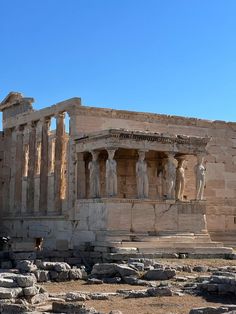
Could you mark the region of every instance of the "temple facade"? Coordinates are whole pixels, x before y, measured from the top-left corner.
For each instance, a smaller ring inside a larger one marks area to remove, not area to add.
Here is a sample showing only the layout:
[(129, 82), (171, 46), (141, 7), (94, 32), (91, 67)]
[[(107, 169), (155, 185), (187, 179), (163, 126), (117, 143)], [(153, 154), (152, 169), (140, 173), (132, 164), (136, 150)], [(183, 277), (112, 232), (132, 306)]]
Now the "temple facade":
[[(208, 254), (230, 254), (236, 243), (236, 123), (228, 123), (221, 121), (209, 121), (197, 119), (81, 106), (81, 98), (73, 98), (38, 111), (34, 110), (32, 104), (35, 99), (26, 97), (19, 93), (12, 92), (0, 103), (0, 108), (3, 114), (3, 129), (0, 140), (0, 171), (1, 183), (0, 198), (1, 234), (11, 236), (13, 240), (12, 245), (15, 250), (32, 250), (39, 241), (43, 241), (43, 248), (51, 250), (65, 250), (86, 247), (101, 254), (116, 254), (124, 252), (133, 252), (139, 254), (162, 252)], [(53, 129), (51, 125), (53, 119), (56, 123)]]

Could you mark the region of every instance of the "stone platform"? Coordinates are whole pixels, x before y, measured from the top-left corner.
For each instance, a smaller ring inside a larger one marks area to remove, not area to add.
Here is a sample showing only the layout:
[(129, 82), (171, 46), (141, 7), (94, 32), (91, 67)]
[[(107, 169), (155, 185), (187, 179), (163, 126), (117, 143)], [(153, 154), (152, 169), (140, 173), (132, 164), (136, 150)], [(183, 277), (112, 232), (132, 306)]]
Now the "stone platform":
[(198, 254), (209, 255), (230, 254), (234, 251), (231, 247), (226, 247), (220, 242), (212, 241), (207, 230), (205, 215), (205, 201), (199, 201), (144, 200), (130, 199), (101, 198), (103, 199), (78, 200), (74, 218), (79, 221), (79, 228), (91, 233), (91, 237), (95, 240), (90, 242), (90, 249), (95, 252), (105, 253), (114, 254), (151, 254), (174, 253)]

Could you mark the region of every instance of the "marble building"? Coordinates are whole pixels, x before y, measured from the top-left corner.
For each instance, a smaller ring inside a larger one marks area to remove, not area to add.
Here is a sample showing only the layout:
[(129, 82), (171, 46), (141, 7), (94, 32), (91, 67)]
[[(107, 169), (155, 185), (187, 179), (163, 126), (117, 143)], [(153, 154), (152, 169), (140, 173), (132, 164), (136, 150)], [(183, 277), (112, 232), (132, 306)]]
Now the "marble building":
[[(0, 104), (3, 117), (3, 128), (0, 139), (0, 174), (1, 180), (0, 199), (1, 233), (12, 237), (14, 250), (32, 250), (39, 239), (43, 239), (43, 248), (48, 249), (66, 250), (75, 248), (87, 243), (93, 251), (104, 253), (130, 252), (145, 253), (164, 251), (169, 252), (192, 252), (200, 254), (217, 253), (227, 254), (232, 252), (231, 246), (236, 245), (236, 123), (142, 113), (82, 106), (80, 98), (73, 98), (38, 111), (33, 109), (34, 99), (12, 91)], [(56, 121), (55, 130), (50, 127), (52, 119)], [(65, 123), (65, 114), (69, 119)], [(66, 132), (66, 123), (70, 126)]]

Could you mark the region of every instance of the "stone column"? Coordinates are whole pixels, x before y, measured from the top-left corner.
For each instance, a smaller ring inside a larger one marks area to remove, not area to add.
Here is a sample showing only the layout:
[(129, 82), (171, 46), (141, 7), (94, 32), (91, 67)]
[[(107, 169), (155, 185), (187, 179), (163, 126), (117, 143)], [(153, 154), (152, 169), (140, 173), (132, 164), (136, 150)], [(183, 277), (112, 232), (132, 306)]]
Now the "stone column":
[(14, 127), (14, 129), (12, 129), (11, 137), (10, 158), (10, 177), (9, 196), (9, 212), (14, 213), (14, 205), (15, 187), (15, 183), (16, 165), (16, 145), (17, 135), (17, 131)]
[(42, 136), (41, 151), (41, 155), (40, 176), (40, 189), (39, 206), (39, 210), (42, 214), (46, 214), (47, 212), (48, 186), (48, 170), (49, 166), (48, 157), (48, 136), (50, 124), (50, 117), (45, 117), (42, 122)]
[(78, 153), (77, 156), (77, 172), (76, 170), (77, 175), (76, 176), (77, 178), (76, 183), (77, 181), (76, 187), (77, 185), (76, 189), (77, 193), (76, 194), (78, 199), (82, 199), (86, 198), (86, 179), (85, 168), (84, 153)]
[[(68, 153), (67, 160), (67, 210), (71, 210), (75, 206), (75, 202), (81, 187), (82, 189), (83, 181), (82, 183), (84, 173), (82, 161), (81, 159), (81, 163), (79, 163), (80, 159), (80, 156), (78, 156), (79, 159), (77, 160), (75, 144), (74, 138), (78, 137), (77, 136), (76, 129), (76, 113), (74, 109), (71, 109), (67, 112), (70, 118), (69, 121), (69, 137), (67, 153)], [(83, 188), (81, 192), (83, 196)], [(82, 171), (80, 175), (80, 170), (82, 170)], [(79, 184), (81, 184), (81, 185), (79, 188)], [(80, 176), (82, 176), (81, 180)]]
[(58, 113), (56, 117), (56, 132), (55, 153), (55, 161), (54, 182), (54, 194), (55, 206), (55, 210), (61, 214), (62, 212), (62, 201), (65, 197), (64, 188), (65, 190), (65, 177), (64, 168), (66, 151), (65, 150), (65, 127), (64, 122), (65, 114), (63, 113)]
[(165, 187), (166, 185), (165, 191), (165, 195), (166, 199), (176, 199), (175, 191), (176, 177), (176, 161), (174, 157), (175, 154), (173, 153), (167, 153), (167, 156), (165, 164), (165, 168), (164, 172), (165, 172), (164, 176), (165, 180)]
[(35, 159), (36, 139), (36, 123), (32, 121), (29, 136), (29, 154), (28, 171), (28, 175), (27, 194), (27, 212), (33, 213), (34, 211), (34, 186), (35, 166)]
[(55, 213), (54, 194), (54, 178), (55, 160), (55, 134), (51, 133), (50, 132), (49, 140), (49, 144), (48, 157), (49, 163), (48, 182), (48, 214), (51, 213)]
[(136, 171), (137, 189), (137, 194), (138, 198), (142, 199), (143, 198), (148, 198), (149, 190), (149, 184), (147, 168), (147, 164), (145, 160), (145, 151), (140, 151), (142, 150), (138, 151), (139, 158), (136, 164)]
[(23, 155), (22, 174), (22, 195), (21, 212), (24, 213), (27, 211), (27, 192), (28, 180), (29, 152), (29, 139), (30, 125), (28, 124), (24, 126), (23, 137)]
[(38, 214), (39, 213), (39, 209), (40, 189), (40, 175), (41, 165), (42, 139), (42, 121), (38, 121), (37, 123), (36, 130), (36, 136), (35, 155), (35, 167), (34, 186), (34, 213)]
[(8, 215), (9, 213), (9, 209), (10, 203), (9, 205), (10, 195), (10, 190), (11, 170), (11, 152), (12, 134), (12, 130), (10, 129), (5, 129), (4, 132), (4, 149), (3, 168), (4, 171), (3, 176), (3, 180), (4, 184), (3, 189), (3, 211), (4, 215)]
[(184, 190), (185, 186), (185, 164), (186, 160), (185, 160), (184, 156), (181, 156), (176, 158), (178, 162), (178, 164), (176, 170), (176, 188), (175, 186), (176, 192), (176, 199), (179, 200), (183, 201)]
[(197, 163), (194, 170), (195, 170), (196, 182), (196, 200), (203, 200), (203, 196), (205, 184), (205, 176), (206, 170), (203, 164), (204, 158), (204, 156), (203, 155), (199, 155), (198, 157), (197, 155)]
[(108, 158), (106, 161), (106, 195), (109, 197), (113, 197), (117, 195), (117, 164), (115, 160), (114, 161), (114, 157), (116, 149), (107, 149), (108, 157)]
[(91, 198), (99, 198), (100, 196), (100, 169), (98, 160), (98, 156), (99, 152), (93, 151), (91, 151), (92, 157), (92, 161), (90, 161), (88, 165), (90, 176), (90, 182), (89, 180), (90, 186), (90, 194)]
[(16, 213), (20, 213), (22, 208), (22, 187), (23, 167), (23, 140), (24, 135), (23, 131), (23, 127), (19, 127), (17, 128), (16, 141), (16, 154), (15, 167), (16, 165), (15, 174), (15, 183), (14, 208), (14, 212)]

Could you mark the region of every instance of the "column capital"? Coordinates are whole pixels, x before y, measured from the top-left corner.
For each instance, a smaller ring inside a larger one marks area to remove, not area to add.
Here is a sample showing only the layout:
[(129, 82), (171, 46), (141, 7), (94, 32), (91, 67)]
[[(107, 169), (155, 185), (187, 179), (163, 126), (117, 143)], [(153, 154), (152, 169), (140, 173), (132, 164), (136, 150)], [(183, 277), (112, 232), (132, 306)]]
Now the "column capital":
[(58, 112), (54, 115), (55, 119), (64, 119), (65, 117), (65, 111), (61, 112)]

